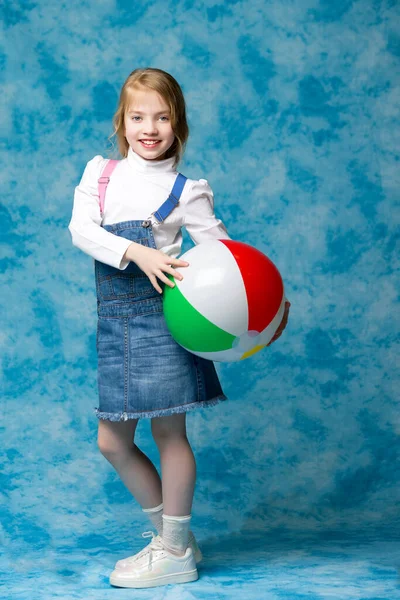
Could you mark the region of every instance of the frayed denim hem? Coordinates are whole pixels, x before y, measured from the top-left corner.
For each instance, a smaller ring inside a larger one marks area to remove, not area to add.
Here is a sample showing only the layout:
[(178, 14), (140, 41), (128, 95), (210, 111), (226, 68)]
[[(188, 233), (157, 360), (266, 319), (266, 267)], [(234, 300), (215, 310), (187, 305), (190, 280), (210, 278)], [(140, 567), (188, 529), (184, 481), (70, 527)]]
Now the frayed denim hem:
[(197, 408), (202, 408), (214, 406), (223, 401), (227, 401), (227, 395), (223, 394), (206, 401), (197, 402), (170, 408), (151, 411), (114, 413), (104, 412), (100, 411), (97, 407), (95, 410), (97, 418), (102, 420), (117, 421), (125, 421), (129, 419), (150, 418), (162, 416), (166, 416), (179, 413), (188, 412), (196, 409)]

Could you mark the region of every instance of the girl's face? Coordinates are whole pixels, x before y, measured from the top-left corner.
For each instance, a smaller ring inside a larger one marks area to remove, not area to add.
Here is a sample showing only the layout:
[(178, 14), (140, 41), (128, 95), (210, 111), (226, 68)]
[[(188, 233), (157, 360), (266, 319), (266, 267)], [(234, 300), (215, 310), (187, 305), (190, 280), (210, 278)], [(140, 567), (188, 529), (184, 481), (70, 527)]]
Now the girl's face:
[(125, 129), (125, 136), (132, 150), (142, 157), (148, 160), (162, 160), (166, 152), (173, 144), (175, 137), (170, 120), (170, 111), (168, 106), (160, 95), (155, 91), (142, 88), (140, 89), (135, 89), (133, 97), (126, 113), (124, 121)]

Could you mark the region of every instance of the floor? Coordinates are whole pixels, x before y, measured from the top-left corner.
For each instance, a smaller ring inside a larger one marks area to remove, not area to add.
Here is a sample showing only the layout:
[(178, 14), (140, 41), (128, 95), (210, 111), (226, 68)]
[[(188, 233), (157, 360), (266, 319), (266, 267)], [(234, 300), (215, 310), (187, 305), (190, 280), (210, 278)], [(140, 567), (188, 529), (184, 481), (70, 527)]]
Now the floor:
[(149, 540), (136, 540), (128, 547), (125, 539), (111, 542), (101, 535), (82, 536), (78, 544), (51, 546), (36, 550), (21, 546), (7, 549), (1, 560), (0, 597), (10, 599), (48, 600), (59, 598), (63, 600), (84, 599), (106, 600), (113, 598), (120, 600), (135, 598), (158, 600), (231, 599), (256, 600), (348, 600), (400, 600), (400, 541), (394, 535), (325, 533), (317, 535), (299, 532), (265, 533), (243, 532), (226, 536), (212, 537), (198, 536), (198, 542), (205, 558), (198, 566), (199, 580), (190, 583), (139, 590), (116, 588), (109, 584), (108, 577), (117, 560), (140, 550)]

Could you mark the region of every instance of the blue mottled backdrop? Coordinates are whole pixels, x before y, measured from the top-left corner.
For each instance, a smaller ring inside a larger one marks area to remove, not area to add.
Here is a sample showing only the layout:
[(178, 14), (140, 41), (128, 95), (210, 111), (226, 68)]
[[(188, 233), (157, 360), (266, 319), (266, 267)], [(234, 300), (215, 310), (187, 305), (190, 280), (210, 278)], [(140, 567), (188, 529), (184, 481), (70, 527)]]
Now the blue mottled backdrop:
[[(111, 120), (122, 83), (133, 68), (151, 66), (167, 70), (180, 82), (186, 96), (191, 137), (180, 170), (191, 178), (207, 178), (214, 190), (216, 211), (233, 238), (251, 243), (270, 256), (283, 274), (291, 309), (288, 327), (277, 343), (240, 364), (216, 364), (229, 403), (188, 415), (188, 431), (197, 459), (198, 474), (192, 525), (205, 556), (198, 583), (139, 592), (143, 598), (191, 599), (208, 598), (283, 598), (398, 598), (400, 431), (397, 367), (399, 310), (398, 249), (400, 12), (397, 0), (131, 1), (117, 0), (53, 2), (20, 0), (1, 4), (1, 277), (2, 328), (1, 499), (4, 598), (112, 598), (116, 592), (107, 582), (115, 561), (142, 548), (141, 532), (149, 527), (138, 506), (97, 448), (95, 323), (96, 309), (92, 259), (72, 246), (68, 228), (75, 189), (87, 161), (97, 154), (110, 155)], [(137, 443), (160, 466), (147, 420), (139, 425)], [(138, 597), (128, 590), (118, 590), (119, 598)], [(185, 232), (183, 252), (193, 244)]]

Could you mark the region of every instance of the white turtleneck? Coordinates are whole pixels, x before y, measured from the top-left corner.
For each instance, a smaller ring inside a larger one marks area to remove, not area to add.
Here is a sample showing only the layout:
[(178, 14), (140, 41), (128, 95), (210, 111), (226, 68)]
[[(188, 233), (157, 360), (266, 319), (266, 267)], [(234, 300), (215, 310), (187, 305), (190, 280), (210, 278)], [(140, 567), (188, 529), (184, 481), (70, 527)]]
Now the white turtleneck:
[(195, 244), (211, 239), (231, 239), (223, 222), (215, 217), (213, 193), (206, 179), (195, 180), (187, 179), (179, 203), (162, 224), (158, 224), (155, 218), (150, 216), (167, 198), (173, 186), (177, 173), (173, 166), (174, 158), (159, 160), (146, 160), (129, 148), (128, 156), (119, 162), (110, 179), (106, 194), (103, 219), (100, 214), (98, 191), (98, 180), (107, 160), (98, 154), (87, 163), (81, 181), (75, 189), (72, 217), (68, 227), (72, 237), (72, 244), (97, 260), (122, 270), (130, 263), (122, 258), (131, 241), (107, 231), (101, 225), (114, 224), (122, 221), (151, 219), (155, 243), (158, 249), (175, 258), (180, 254), (182, 239), (181, 227), (185, 227)]

